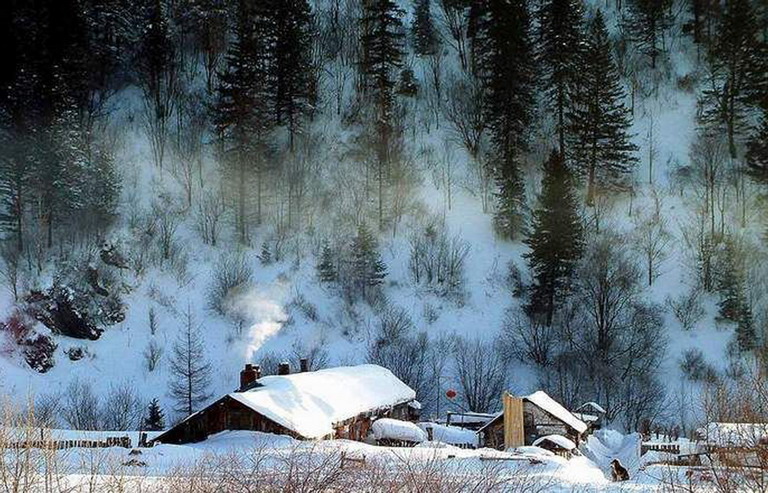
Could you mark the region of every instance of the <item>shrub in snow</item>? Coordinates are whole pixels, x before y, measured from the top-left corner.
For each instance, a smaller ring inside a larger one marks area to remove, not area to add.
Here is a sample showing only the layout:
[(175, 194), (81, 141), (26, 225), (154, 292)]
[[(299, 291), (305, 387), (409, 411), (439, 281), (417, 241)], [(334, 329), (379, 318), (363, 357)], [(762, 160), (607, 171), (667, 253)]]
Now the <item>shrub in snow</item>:
[(691, 348), (684, 352), (680, 361), (680, 368), (684, 376), (690, 380), (695, 382), (716, 383), (719, 379), (719, 375), (716, 369), (709, 363), (705, 359), (701, 350), (697, 348)]
[(99, 427), (106, 430), (134, 430), (140, 428), (144, 406), (136, 388), (126, 382), (118, 385), (111, 385), (107, 394), (103, 400), (100, 412), (100, 420)]
[(19, 343), (25, 339), (29, 334), (31, 330), (30, 322), (21, 311), (15, 310), (9, 318), (4, 322), (0, 324), (0, 329), (7, 334), (14, 342)]
[(212, 272), (212, 276), (208, 290), (207, 300), (210, 308), (221, 315), (227, 315), (226, 304), (236, 293), (241, 292), (248, 288), (251, 284), (253, 280), (253, 274), (245, 256), (241, 253), (230, 254), (224, 253), (219, 258)]
[(153, 372), (157, 367), (161, 359), (164, 351), (161, 345), (153, 338), (148, 344), (143, 354), (145, 366), (149, 372)]
[(85, 352), (84, 348), (76, 346), (77, 347), (72, 347), (66, 350), (66, 354), (71, 361), (79, 361), (85, 356)]
[(65, 390), (62, 397), (60, 411), (62, 418), (68, 427), (79, 430), (96, 430), (100, 428), (102, 423), (101, 416), (101, 400), (98, 394), (94, 390), (90, 383), (79, 380), (72, 380)]
[(27, 363), (31, 368), (40, 373), (45, 373), (53, 367), (55, 363), (54, 354), (57, 346), (49, 336), (41, 334), (37, 334), (24, 340), (22, 344), (24, 348), (23, 350), (24, 358)]
[(700, 293), (696, 288), (675, 298), (668, 297), (666, 301), (667, 305), (681, 325), (684, 330), (691, 330), (696, 324), (703, 317), (705, 313), (703, 306), (700, 299)]
[(439, 316), (439, 312), (437, 308), (433, 305), (429, 303), (425, 303), (423, 307), (422, 313), (425, 320), (428, 324), (432, 324), (438, 320)]
[(308, 320), (313, 321), (317, 321), (319, 317), (318, 313), (317, 306), (307, 300), (303, 294), (299, 294), (291, 300), (286, 307), (289, 311), (296, 309)]
[(411, 236), (410, 245), (409, 271), (413, 280), (417, 283), (428, 287), (437, 293), (443, 295), (455, 294), (461, 291), (464, 277), (464, 268), (469, 249), (469, 244), (457, 236), (449, 237), (443, 226), (433, 222)]

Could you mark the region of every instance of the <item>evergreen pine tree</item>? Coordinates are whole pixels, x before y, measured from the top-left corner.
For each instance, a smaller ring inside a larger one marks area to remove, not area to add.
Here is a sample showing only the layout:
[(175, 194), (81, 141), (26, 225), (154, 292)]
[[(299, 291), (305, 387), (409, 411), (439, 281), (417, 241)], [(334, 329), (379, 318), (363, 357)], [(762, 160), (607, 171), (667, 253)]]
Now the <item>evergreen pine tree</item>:
[(334, 282), (338, 280), (338, 272), (336, 266), (334, 254), (327, 240), (323, 242), (321, 254), (317, 267), (317, 271), (318, 279), (322, 282)]
[(413, 18), (412, 33), (414, 41), (414, 47), (416, 54), (424, 56), (433, 54), (437, 48), (437, 39), (430, 9), (430, 0), (417, 0)]
[(168, 16), (168, 5), (160, 0), (142, 0), (140, 7), (141, 12), (139, 21), (144, 30), (139, 41), (135, 59), (135, 64), (140, 86), (143, 92), (145, 109), (145, 122), (155, 164), (162, 169), (168, 135), (170, 131), (171, 119), (174, 113), (179, 82), (179, 69), (177, 47), (174, 42), (172, 28)]
[(289, 131), (291, 149), (293, 149), (295, 133), (300, 129), (302, 116), (310, 114), (316, 92), (316, 77), (312, 57), (312, 20), (310, 7), (307, 0), (279, 0), (266, 3), (271, 9), (275, 32), (275, 37), (273, 61), (274, 65), (270, 70), (274, 85), (275, 120), (277, 125), (285, 124)]
[(371, 231), (364, 223), (360, 223), (356, 236), (355, 235), (351, 248), (352, 252), (351, 271), (353, 285), (361, 294), (365, 299), (371, 292), (371, 290), (382, 283), (387, 274), (386, 266), (381, 259), (378, 249), (378, 243)]
[(651, 68), (656, 69), (659, 56), (664, 53), (664, 33), (671, 25), (671, 0), (630, 0), (628, 14), (623, 20), (623, 24), (629, 35), (630, 39), (636, 43), (643, 54), (650, 58)]
[(703, 117), (704, 122), (723, 126), (727, 135), (731, 157), (735, 159), (737, 155), (737, 137), (748, 128), (748, 116), (758, 94), (764, 97), (766, 86), (765, 76), (766, 65), (762, 61), (755, 10), (750, 0), (728, 0), (711, 49), (710, 58), (711, 71), (709, 84), (711, 88), (705, 91), (703, 102), (705, 106)]
[(737, 322), (736, 335), (738, 346), (741, 351), (751, 351), (757, 347), (757, 337), (751, 310), (745, 303), (740, 310), (739, 317)]
[(157, 398), (153, 398), (149, 403), (146, 416), (143, 423), (143, 430), (148, 431), (162, 431), (165, 426), (165, 420), (164, 413)]
[(532, 232), (526, 242), (532, 251), (526, 255), (534, 280), (528, 311), (532, 316), (543, 316), (546, 324), (550, 325), (558, 302), (567, 294), (575, 266), (583, 251), (583, 233), (581, 221), (578, 211), (578, 202), (572, 177), (561, 154), (553, 151), (545, 165), (545, 172), (542, 182), (542, 190), (539, 200), (539, 207), (534, 211)]
[(739, 257), (737, 246), (733, 238), (727, 238), (724, 242), (721, 252), (721, 256), (718, 262), (717, 269), (717, 273), (716, 286), (720, 296), (720, 300), (718, 304), (719, 311), (719, 315), (723, 318), (731, 321), (738, 322), (742, 314), (743, 309), (746, 304), (744, 293), (744, 267), (743, 262)]
[(760, 127), (750, 139), (747, 145), (746, 161), (753, 175), (759, 179), (768, 182), (768, 112), (767, 110), (762, 119)]
[(252, 193), (251, 187), (256, 173), (257, 222), (261, 217), (261, 199), (262, 181), (259, 176), (267, 134), (272, 127), (271, 101), (268, 84), (269, 56), (266, 44), (269, 28), (269, 21), (263, 10), (258, 8), (249, 0), (239, 0), (233, 41), (226, 57), (226, 71), (220, 75), (214, 114), (214, 121), (224, 154), (223, 159), (229, 178), (236, 188), (236, 204), (235, 215), (238, 234), (242, 243), (248, 243), (248, 200)]
[(581, 0), (548, 0), (543, 6), (540, 13), (541, 61), (547, 102), (549, 107), (554, 113), (556, 121), (556, 129), (560, 154), (565, 155), (566, 114), (570, 104), (570, 98), (576, 82), (579, 69), (580, 51), (582, 44), (583, 5)]
[(587, 176), (587, 204), (593, 206), (598, 187), (624, 186), (624, 180), (638, 160), (634, 154), (637, 148), (629, 139), (630, 112), (624, 105), (625, 91), (621, 84), (619, 74), (611, 54), (611, 46), (602, 13), (598, 10), (588, 26), (581, 62), (579, 84), (574, 96), (574, 105), (568, 115), (570, 135), (574, 164), (581, 173)]
[(477, 21), (477, 32), (475, 42), (478, 46), (478, 70), (486, 91), (485, 106), (493, 144), (493, 155), (491, 161), (497, 184), (497, 210), (495, 220), (496, 231), (504, 237), (514, 239), (522, 230), (524, 221), (525, 191), (520, 169), (520, 157), (527, 145), (527, 136), (533, 113), (534, 103), (533, 55), (530, 40), (530, 22), (526, 2), (522, 0), (487, 0), (484, 5), (483, 14)]
[(169, 393), (176, 403), (175, 410), (188, 415), (196, 411), (210, 396), (209, 390), (211, 367), (205, 356), (205, 348), (203, 339), (193, 316), (189, 305), (184, 315), (184, 324), (172, 349), (170, 368), (172, 373), (169, 385)]
[(390, 166), (390, 155), (395, 138), (396, 125), (395, 94), (397, 83), (398, 71), (402, 66), (404, 35), (401, 17), (404, 13), (393, 0), (372, 0), (363, 2), (362, 33), (361, 40), (362, 50), (361, 71), (365, 81), (365, 87), (375, 106), (375, 126), (376, 179), (378, 183), (378, 216), (379, 230), (384, 228), (384, 181)]

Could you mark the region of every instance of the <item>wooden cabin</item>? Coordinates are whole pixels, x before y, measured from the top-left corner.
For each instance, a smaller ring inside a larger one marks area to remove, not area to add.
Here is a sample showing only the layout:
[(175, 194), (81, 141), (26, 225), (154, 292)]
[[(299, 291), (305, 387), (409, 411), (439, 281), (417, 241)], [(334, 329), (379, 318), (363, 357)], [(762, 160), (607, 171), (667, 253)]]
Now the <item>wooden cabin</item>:
[(503, 397), (503, 411), (497, 414), (495, 418), (478, 430), (481, 446), (504, 449), (526, 445), (531, 445), (539, 438), (550, 435), (559, 435), (564, 436), (578, 445), (588, 429), (587, 425), (554, 400), (543, 391), (538, 391), (528, 396), (516, 397), (506, 392)]
[(415, 392), (385, 368), (375, 365), (364, 365), (333, 368), (315, 371), (303, 371), (292, 375), (286, 364), (282, 364), (279, 375), (261, 377), (258, 366), (248, 364), (241, 374), (241, 384), (239, 390), (223, 396), (207, 407), (189, 416), (175, 426), (155, 438), (154, 442), (178, 444), (201, 441), (213, 434), (227, 430), (250, 430), (291, 436), (298, 439), (325, 439), (342, 438), (361, 441), (367, 438), (373, 421), (382, 417), (411, 421), (417, 421), (420, 407), (415, 399)]

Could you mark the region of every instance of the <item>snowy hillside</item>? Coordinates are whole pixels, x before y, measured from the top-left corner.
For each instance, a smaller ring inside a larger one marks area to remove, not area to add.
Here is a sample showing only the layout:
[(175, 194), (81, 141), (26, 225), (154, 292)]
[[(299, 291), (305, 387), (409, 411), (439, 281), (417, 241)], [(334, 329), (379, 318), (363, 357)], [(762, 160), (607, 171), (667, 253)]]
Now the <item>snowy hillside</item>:
[[(607, 408), (611, 427), (627, 432), (650, 427), (681, 428), (687, 435), (710, 417), (703, 398), (716, 388), (740, 384), (762, 363), (768, 327), (768, 250), (766, 242), (765, 156), (747, 159), (748, 143), (759, 139), (760, 102), (741, 102), (735, 154), (731, 157), (724, 123), (705, 118), (712, 86), (721, 91), (721, 67), (710, 59), (736, 15), (726, 8), (706, 12), (707, 40), (692, 37), (691, 1), (665, 2), (656, 67), (649, 66), (647, 40), (627, 27), (642, 24), (642, 2), (587, 2), (580, 11), (579, 32), (598, 41), (597, 8), (606, 17), (609, 53), (623, 93), (615, 102), (626, 112), (629, 159), (616, 184), (599, 170), (595, 203), (586, 205), (587, 185), (576, 143), (567, 151), (583, 246), (571, 265), (547, 324), (535, 309), (537, 288), (545, 284), (531, 268), (531, 248), (548, 163), (558, 140), (557, 120), (549, 105), (541, 8), (553, 2), (516, 2), (529, 10), (532, 116), (523, 132), (527, 141), (507, 164), (499, 164), (499, 128), (520, 101), (500, 102), (502, 116), (484, 117), (475, 142), (462, 126), (494, 104), (489, 91), (504, 92), (484, 70), (505, 57), (492, 55), (495, 16), (514, 8), (501, 1), (479, 13), (459, 2), (428, 1), (435, 46), (419, 55), (422, 33), (410, 31), (421, 1), (400, 1), (407, 38), (391, 82), (392, 102), (378, 104), (373, 89), (362, 90), (361, 3), (354, 0), (311, 1), (313, 32), (295, 43), (308, 43), (304, 70), (315, 82), (313, 95), (301, 98), (299, 131), (284, 121), (268, 127), (257, 97), (246, 123), (220, 123), (235, 113), (237, 81), (273, 80), (236, 59), (247, 49), (234, 1), (222, 15), (215, 2), (172, 2), (158, 14), (149, 2), (103, 2), (122, 23), (112, 34), (124, 42), (106, 51), (127, 50), (109, 75), (108, 87), (91, 91), (107, 101), (93, 116), (88, 153), (66, 131), (87, 133), (79, 119), (62, 109), (48, 126), (67, 151), (50, 186), (79, 192), (50, 206), (39, 179), (23, 189), (36, 197), (15, 208), (11, 163), (16, 159), (16, 99), (23, 96), (25, 56), (39, 48), (18, 42), (11, 89), (3, 91), (2, 259), (0, 390), (20, 407), (33, 403), (60, 427), (104, 428), (111, 418), (75, 416), (67, 408), (124, 406), (128, 417), (111, 425), (138, 429), (148, 402), (157, 398), (171, 422), (237, 388), (239, 372), (248, 361), (275, 373), (278, 362), (309, 358), (313, 368), (374, 362), (387, 367), (416, 391), (426, 417), (458, 410), (498, 411), (502, 389), (520, 395), (543, 389), (571, 408), (592, 400)], [(154, 35), (173, 45), (178, 86), (160, 113), (154, 104), (143, 72)], [(54, 287), (100, 332), (94, 337), (65, 335), (51, 318), (50, 305), (62, 306)], [(118, 190), (109, 220), (95, 225), (81, 204), (113, 186)], [(201, 378), (188, 407), (177, 390), (183, 358), (198, 364)], [(110, 163), (115, 178), (89, 187), (63, 179), (75, 166), (89, 177)], [(508, 205), (509, 168), (516, 170), (524, 187), (523, 205)], [(765, 21), (755, 13), (754, 54), (764, 64)], [(20, 26), (35, 22), (34, 12), (18, 11), (14, 18)], [(98, 14), (82, 21), (99, 39)], [(14, 213), (25, 219), (23, 231), (14, 230)], [(466, 34), (473, 21), (479, 22), (477, 40)], [(155, 117), (170, 107), (163, 131)], [(504, 68), (510, 78), (523, 63)], [(97, 165), (99, 148), (111, 156)], [(70, 6), (103, 3), (68, 0)], [(53, 22), (54, 8), (39, 23)], [(158, 138), (166, 148), (158, 160)]]

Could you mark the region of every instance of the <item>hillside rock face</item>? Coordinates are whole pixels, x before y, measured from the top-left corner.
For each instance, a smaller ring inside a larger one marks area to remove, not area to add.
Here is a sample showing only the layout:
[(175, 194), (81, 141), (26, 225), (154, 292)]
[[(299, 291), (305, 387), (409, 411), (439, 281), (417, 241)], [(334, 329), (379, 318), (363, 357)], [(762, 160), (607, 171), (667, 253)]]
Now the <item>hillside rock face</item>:
[(27, 307), (27, 312), (38, 321), (48, 328), (54, 333), (80, 339), (96, 340), (101, 336), (103, 329), (97, 326), (86, 312), (82, 312), (75, 305), (72, 293), (65, 288), (55, 286), (46, 292), (38, 291), (33, 291), (26, 297)]

